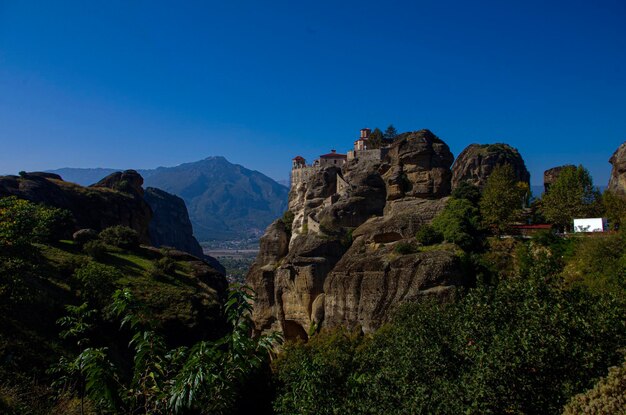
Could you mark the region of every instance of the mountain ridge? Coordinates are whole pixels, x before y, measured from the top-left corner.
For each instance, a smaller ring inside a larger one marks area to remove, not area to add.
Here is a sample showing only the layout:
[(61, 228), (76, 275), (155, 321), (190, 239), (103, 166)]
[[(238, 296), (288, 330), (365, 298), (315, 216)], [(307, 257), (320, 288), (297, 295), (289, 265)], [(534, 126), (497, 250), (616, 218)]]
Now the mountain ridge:
[[(210, 156), (197, 161), (184, 163), (171, 167), (160, 166), (153, 169), (142, 169), (136, 170), (143, 176), (146, 186), (154, 187), (181, 197), (187, 206), (196, 238), (200, 241), (245, 239), (259, 237), (268, 225), (287, 208), (288, 188), (282, 185), (260, 172), (248, 169), (242, 165), (231, 163), (223, 156)], [(119, 170), (107, 168), (62, 168), (48, 171), (59, 175), (67, 181), (85, 185), (93, 184), (103, 177)]]

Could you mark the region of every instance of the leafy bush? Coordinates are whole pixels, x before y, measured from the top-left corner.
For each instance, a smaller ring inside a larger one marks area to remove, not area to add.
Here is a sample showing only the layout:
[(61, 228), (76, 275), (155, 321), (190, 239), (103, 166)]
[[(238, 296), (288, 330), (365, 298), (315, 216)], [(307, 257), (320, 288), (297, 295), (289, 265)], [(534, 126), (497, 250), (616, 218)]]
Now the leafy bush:
[(281, 220), (285, 226), (287, 233), (290, 234), (292, 233), (292, 227), (295, 216), (293, 212), (292, 212), (288, 210), (286, 211), (285, 211), (281, 219)]
[(165, 255), (164, 257), (154, 260), (147, 272), (148, 277), (159, 279), (169, 275), (173, 275), (176, 271), (176, 261), (171, 258)]
[(119, 225), (107, 228), (100, 232), (99, 238), (107, 244), (126, 249), (132, 249), (139, 246), (139, 237), (136, 231), (126, 226)]
[(81, 293), (81, 297), (93, 307), (102, 308), (109, 302), (112, 294), (115, 290), (115, 282), (122, 277), (121, 273), (116, 268), (95, 262), (90, 262), (75, 271), (74, 277), (80, 283), (79, 286)]
[(62, 358), (50, 371), (58, 380), (54, 383), (60, 394), (77, 394), (81, 398), (88, 398), (100, 413), (143, 413), (158, 414), (197, 413), (228, 414), (233, 413), (243, 392), (242, 387), (253, 373), (265, 363), (278, 338), (274, 335), (255, 338), (250, 337), (252, 326), (251, 314), (253, 297), (249, 289), (235, 287), (230, 290), (224, 311), (231, 330), (223, 337), (215, 341), (201, 341), (189, 348), (184, 347), (168, 350), (162, 336), (151, 329), (149, 323), (143, 323), (141, 304), (137, 304), (128, 290), (115, 291), (111, 312), (121, 320), (121, 327), (127, 326), (133, 335), (129, 345), (133, 350), (131, 376), (122, 376), (123, 370), (111, 360), (109, 349), (102, 347), (84, 347), (90, 340), (85, 335), (89, 328), (86, 305), (67, 309), (72, 313), (68, 317), (59, 321), (64, 328), (63, 337), (75, 337), (81, 353), (73, 359)]
[[(336, 413), (383, 413), (387, 414), (428, 413), (558, 413), (571, 396), (591, 386), (593, 379), (605, 373), (607, 367), (621, 360), (618, 349), (626, 344), (626, 315), (623, 301), (613, 296), (597, 296), (578, 291), (564, 291), (540, 281), (514, 279), (501, 282), (497, 287), (485, 287), (474, 289), (457, 303), (443, 304), (432, 301), (423, 301), (402, 307), (390, 324), (380, 329), (358, 347), (349, 350), (346, 357), (337, 358), (332, 354), (345, 340), (335, 339), (330, 345), (287, 348), (281, 359), (289, 364), (278, 365), (278, 395), (274, 406), (282, 413), (308, 414), (329, 412), (329, 407), (338, 409)], [(347, 373), (330, 370), (334, 360), (351, 371)]]
[(0, 198), (0, 246), (10, 247), (11, 246), (24, 246), (34, 242), (48, 242), (60, 239), (68, 230), (71, 219), (71, 215), (68, 211), (36, 204), (31, 202), (13, 197)]
[(92, 240), (84, 244), (82, 248), (85, 253), (95, 260), (100, 261), (104, 259), (106, 255), (107, 251), (106, 245), (103, 241), (99, 240)]
[(411, 254), (417, 252), (416, 248), (413, 244), (406, 242), (399, 242), (395, 245), (394, 250), (394, 252), (398, 254), (403, 255)]
[(606, 377), (601, 379), (593, 388), (584, 393), (574, 396), (566, 406), (563, 411), (563, 415), (604, 414), (626, 414), (626, 359), (620, 366), (613, 367), (609, 369), (609, 373)]
[(423, 226), (417, 231), (416, 236), (417, 241), (426, 246), (437, 244), (443, 242), (443, 235), (436, 230), (432, 225), (426, 225)]
[(562, 275), (567, 286), (583, 288), (595, 293), (611, 292), (622, 295), (626, 290), (626, 230), (616, 234), (593, 237), (575, 238), (571, 254), (566, 257), (566, 262)]
[(478, 207), (481, 197), (481, 193), (480, 188), (476, 186), (464, 181), (459, 186), (455, 188), (451, 194), (452, 198), (459, 199), (466, 199), (475, 206)]
[(480, 250), (480, 217), (478, 209), (469, 201), (465, 199), (452, 199), (447, 204), (443, 211), (433, 220), (432, 225), (435, 230), (441, 234), (446, 241), (456, 244), (464, 250)]
[(288, 344), (274, 364), (278, 383), (278, 397), (274, 403), (274, 408), (277, 414), (331, 414), (346, 413), (343, 407), (349, 394), (347, 386), (349, 377), (355, 369), (355, 362), (356, 351), (363, 338), (354, 333), (350, 333), (344, 329), (339, 329), (320, 335), (313, 336), (307, 344), (299, 342)]

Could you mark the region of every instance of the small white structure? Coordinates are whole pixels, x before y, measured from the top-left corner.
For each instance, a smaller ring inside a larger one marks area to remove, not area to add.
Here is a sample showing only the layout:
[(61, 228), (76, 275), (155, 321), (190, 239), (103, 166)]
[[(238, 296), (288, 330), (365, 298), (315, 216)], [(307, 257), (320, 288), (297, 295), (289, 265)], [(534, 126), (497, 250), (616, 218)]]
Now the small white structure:
[(574, 232), (578, 233), (583, 232), (604, 232), (608, 230), (608, 223), (606, 218), (585, 218), (583, 219), (574, 219)]

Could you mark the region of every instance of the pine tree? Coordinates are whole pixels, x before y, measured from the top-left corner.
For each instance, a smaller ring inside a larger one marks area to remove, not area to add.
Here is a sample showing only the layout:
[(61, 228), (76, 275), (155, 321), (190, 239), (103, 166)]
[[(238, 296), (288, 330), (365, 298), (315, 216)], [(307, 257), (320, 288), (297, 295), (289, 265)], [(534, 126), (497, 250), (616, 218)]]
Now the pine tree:
[(398, 134), (397, 135), (397, 131), (395, 128), (391, 123), (387, 128), (383, 134), (383, 137), (385, 141), (391, 142), (395, 139)]

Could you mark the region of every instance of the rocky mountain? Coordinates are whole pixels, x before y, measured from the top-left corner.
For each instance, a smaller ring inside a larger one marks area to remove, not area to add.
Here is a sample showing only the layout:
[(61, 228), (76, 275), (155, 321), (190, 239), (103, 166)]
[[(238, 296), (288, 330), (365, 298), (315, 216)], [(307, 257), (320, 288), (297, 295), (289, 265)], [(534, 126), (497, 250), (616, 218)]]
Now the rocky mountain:
[(193, 235), (192, 227), (184, 201), (178, 197), (156, 188), (149, 187), (145, 189), (144, 198), (151, 208), (153, 213), (153, 218), (149, 226), (149, 230), (152, 243), (154, 247), (168, 246), (173, 247), (201, 258), (203, 254), (202, 248)]
[(626, 195), (626, 142), (623, 142), (618, 148), (612, 156), (609, 161), (613, 165), (610, 178), (608, 185), (608, 190), (621, 194)]
[(289, 210), (293, 217), (287, 216), (272, 223), (261, 240), (259, 254), (247, 277), (247, 283), (253, 287), (257, 294), (253, 315), (257, 331), (281, 330), (287, 338), (306, 337), (312, 328), (338, 326), (359, 327), (366, 332), (373, 331), (383, 323), (392, 309), (402, 302), (430, 295), (446, 299), (457, 287), (469, 284), (456, 251), (444, 245), (418, 253), (402, 254), (399, 245), (412, 242), (418, 229), (432, 220), (444, 207), (451, 190), (451, 166), (454, 159), (447, 145), (427, 129), (404, 134), (396, 140), (386, 156), (379, 159), (353, 159), (342, 167), (311, 168), (311, 173), (293, 186), (289, 195)]
[(123, 225), (132, 228), (138, 232), (141, 242), (150, 245), (149, 225), (152, 218), (152, 210), (143, 198), (142, 177), (135, 170), (129, 170), (108, 176), (94, 186), (84, 187), (74, 183), (64, 181), (59, 175), (48, 173), (24, 173), (20, 176), (0, 176), (0, 197), (14, 196), (34, 202), (65, 209), (71, 212), (75, 225), (75, 229), (88, 228), (99, 230), (116, 225)]
[[(137, 171), (144, 177), (146, 185), (157, 188), (181, 197), (187, 206), (196, 238), (201, 241), (240, 239), (260, 236), (267, 225), (276, 217), (282, 215), (287, 206), (288, 188), (260, 173), (229, 162), (224, 157), (210, 157), (203, 160), (172, 167), (160, 167), (156, 169)], [(61, 174), (67, 180), (86, 185), (94, 183), (96, 174), (115, 171), (108, 169), (59, 169), (51, 172)]]
[(506, 144), (500, 143), (494, 144), (472, 144), (467, 147), (461, 152), (456, 160), (452, 169), (452, 189), (456, 188), (461, 182), (467, 182), (480, 187), (484, 186), (487, 178), (493, 170), (495, 166), (506, 164), (511, 165), (518, 181), (530, 184), (530, 175), (518, 150)]

